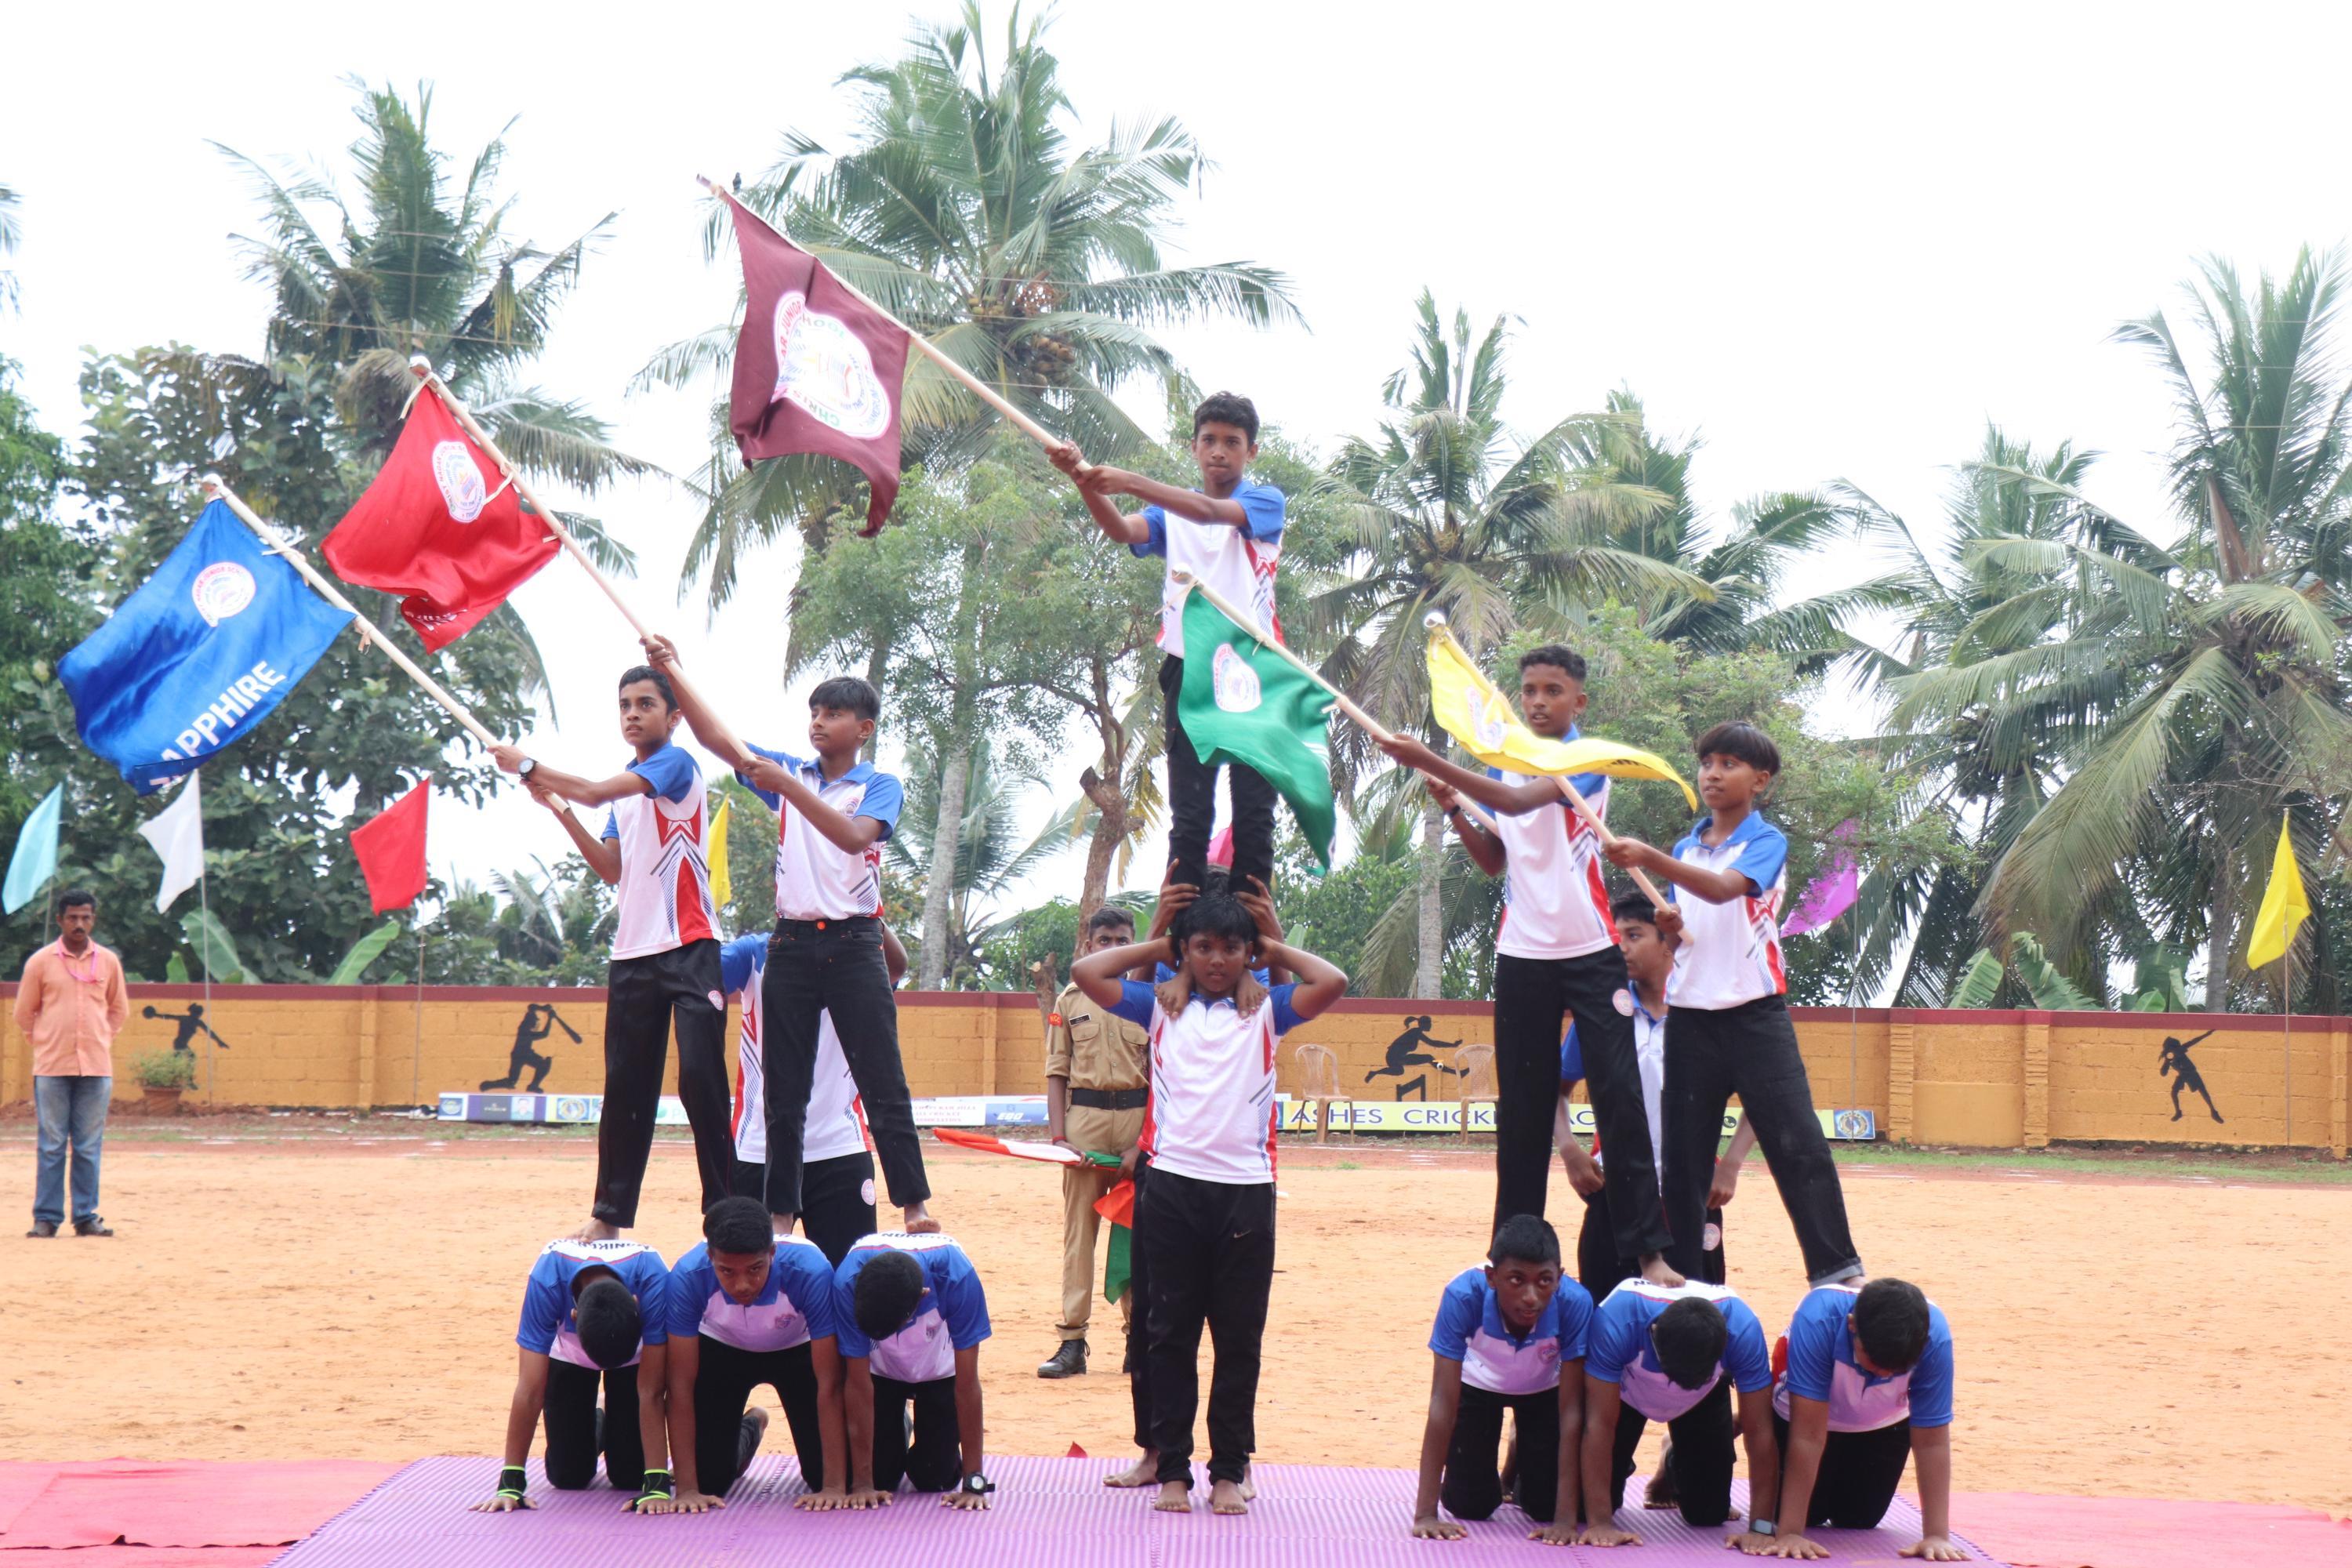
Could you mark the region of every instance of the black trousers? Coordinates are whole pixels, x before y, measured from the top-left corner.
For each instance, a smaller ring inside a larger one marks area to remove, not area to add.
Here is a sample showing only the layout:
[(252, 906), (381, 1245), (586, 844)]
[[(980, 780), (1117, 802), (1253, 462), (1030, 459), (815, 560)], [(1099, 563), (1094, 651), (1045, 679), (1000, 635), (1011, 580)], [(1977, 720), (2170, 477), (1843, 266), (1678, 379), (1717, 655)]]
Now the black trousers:
[[(1184, 678), (1182, 658), (1164, 658), (1158, 680), (1163, 696), (1171, 831), (1169, 861), (1176, 882), (1202, 887), (1206, 873), (1208, 847), (1214, 816), (1215, 770), (1202, 763), (1181, 722), (1177, 698)], [(1257, 772), (1239, 763), (1227, 763), (1234, 848), (1230, 884), (1235, 891), (1246, 891), (1252, 876), (1262, 879), (1272, 889), (1275, 790)]]
[(813, 1352), (809, 1344), (764, 1352), (746, 1352), (704, 1334), (698, 1336), (697, 1377), (694, 1390), (697, 1476), (702, 1493), (722, 1496), (739, 1477), (740, 1423), (753, 1392), (763, 1384), (773, 1388), (780, 1400), (806, 1484), (813, 1492), (824, 1487), (824, 1468)]
[[(1578, 1280), (1598, 1305), (1619, 1283), (1639, 1276), (1638, 1260), (1618, 1257), (1603, 1195), (1596, 1193), (1584, 1198), (1585, 1210), (1577, 1242), (1576, 1269)], [(1727, 1283), (1726, 1252), (1721, 1238), (1723, 1210), (1711, 1208), (1706, 1211), (1707, 1222), (1717, 1228), (1718, 1245), (1703, 1252), (1701, 1269), (1690, 1277), (1716, 1286)]]
[(1160, 1481), (1190, 1483), (1194, 1420), (1199, 1404), (1199, 1352), (1204, 1324), (1212, 1337), (1215, 1358), (1208, 1405), (1211, 1480), (1242, 1480), (1255, 1447), (1254, 1410), (1276, 1251), (1276, 1199), (1274, 1184), (1230, 1184), (1198, 1180), (1156, 1168), (1139, 1205), (1137, 1249), (1149, 1255), (1151, 1426)]
[(1126, 1331), (1125, 1369), (1130, 1383), (1134, 1443), (1140, 1451), (1155, 1449), (1150, 1364), (1150, 1255), (1143, 1242), (1144, 1195), (1149, 1184), (1150, 1160), (1139, 1155), (1132, 1178), (1136, 1187), (1130, 1238), (1130, 1274), (1129, 1289), (1133, 1304), (1128, 1317)]
[[(1682, 1518), (1694, 1527), (1709, 1528), (1721, 1524), (1730, 1516), (1730, 1490), (1735, 1461), (1733, 1409), (1729, 1377), (1726, 1375), (1689, 1411), (1667, 1423), (1670, 1441), (1666, 1463)], [(1632, 1406), (1621, 1401), (1612, 1468), (1611, 1512), (1622, 1507), (1625, 1485), (1633, 1469), (1635, 1450), (1648, 1420)]]
[[(1675, 1240), (1667, 1257), (1679, 1271), (1696, 1277), (1707, 1195), (1721, 1139), (1721, 1121), (1730, 1097), (1736, 1092), (1752, 1126), (1798, 1239), (1808, 1278), (1816, 1287), (1859, 1274), (1862, 1268), (1849, 1227), (1839, 1176), (1816, 1114), (1807, 1074), (1784, 999), (1775, 994), (1725, 1010), (1671, 1008), (1662, 1107), (1666, 1215)], [(1604, 1134), (1612, 1165), (1620, 1146)]]
[(1614, 1003), (1629, 983), (1622, 952), (1612, 947), (1570, 959), (1541, 960), (1497, 955), (1494, 1016), (1496, 1080), (1496, 1193), (1493, 1226), (1517, 1214), (1544, 1215), (1552, 1156), (1563, 1022), (1572, 1015), (1585, 1067), (1588, 1089), (1603, 1149), (1608, 1209), (1619, 1255), (1633, 1258), (1664, 1250), (1667, 1241), (1631, 1020)]
[[(1828, 1434), (1807, 1511), (1806, 1525), (1856, 1530), (1875, 1528), (1884, 1519), (1902, 1479), (1910, 1453), (1911, 1426), (1906, 1419), (1870, 1432)], [(1790, 1424), (1775, 1414), (1774, 1432), (1785, 1471)]]
[(883, 956), (879, 922), (870, 917), (827, 922), (820, 932), (812, 921), (780, 922), (772, 937), (762, 982), (764, 1092), (768, 1134), (767, 1202), (772, 1214), (801, 1211), (804, 1125), (813, 1083), (821, 1014), (830, 1011), (861, 1100), (893, 1204), (903, 1207), (926, 1201), (930, 1195), (898, 1047), (896, 1005)]
[(679, 1048), (678, 1089), (693, 1133), (704, 1210), (728, 1194), (733, 1163), (724, 1009), (711, 1003), (719, 994), (719, 943), (704, 938), (660, 953), (614, 962), (609, 966), (604, 1035), (605, 1080), (599, 1125), (594, 1217), (624, 1228), (634, 1226), (654, 1131), (673, 1019)]
[(937, 1493), (956, 1486), (963, 1477), (954, 1376), (912, 1384), (874, 1374), (873, 1485), (885, 1493), (896, 1491), (902, 1478), (916, 1492)]
[[(601, 1454), (608, 1481), (616, 1489), (635, 1495), (643, 1486), (645, 1460), (637, 1396), (638, 1368), (635, 1364), (610, 1369), (601, 1373), (568, 1362), (551, 1360), (542, 1413), (544, 1472), (550, 1486), (562, 1490), (583, 1490), (593, 1483)], [(604, 1407), (600, 1412), (597, 1402), (600, 1382), (604, 1392)]]
[(1496, 1394), (1465, 1384), (1462, 1385), (1456, 1420), (1448, 1451), (1441, 1488), (1441, 1500), (1446, 1510), (1460, 1520), (1482, 1521), (1492, 1517), (1505, 1497), (1498, 1462), (1504, 1412), (1511, 1411), (1517, 1433), (1517, 1480), (1510, 1498), (1535, 1521), (1551, 1523), (1557, 1511), (1559, 1422), (1558, 1388), (1517, 1397)]
[[(870, 1188), (876, 1172), (870, 1152), (856, 1152), (803, 1165), (799, 1222), (802, 1232), (836, 1268), (856, 1241), (878, 1229)], [(766, 1164), (737, 1161), (733, 1186), (735, 1194), (761, 1198), (765, 1193)]]

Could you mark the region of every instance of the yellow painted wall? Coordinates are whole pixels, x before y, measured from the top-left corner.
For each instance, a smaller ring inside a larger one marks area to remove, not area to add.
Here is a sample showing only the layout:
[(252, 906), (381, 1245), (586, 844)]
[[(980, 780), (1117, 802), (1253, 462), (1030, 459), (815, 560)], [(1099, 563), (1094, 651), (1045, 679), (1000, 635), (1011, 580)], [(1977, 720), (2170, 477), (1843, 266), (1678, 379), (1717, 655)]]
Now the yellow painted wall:
[[(1885, 1135), (1904, 1142), (1988, 1147), (2036, 1146), (2055, 1140), (2306, 1146), (2345, 1153), (2352, 1018), (2295, 1018), (2290, 1042), (2278, 1017), (1799, 1008), (1796, 1026), (1818, 1105), (1874, 1110)], [(215, 986), (207, 1018), (226, 1047), (195, 1037), (205, 1084), (194, 1098), (225, 1105), (354, 1109), (434, 1104), (442, 1091), (474, 1090), (506, 1075), (518, 1026), (530, 1004), (547, 1003), (583, 1037), (576, 1043), (558, 1028), (533, 1047), (551, 1059), (544, 1091), (593, 1094), (602, 1089), (603, 991), (434, 988), (314, 987)], [(900, 1043), (911, 1089), (919, 1096), (1041, 1093), (1043, 1054), (1039, 1011), (1025, 994), (900, 994)], [(1344, 1092), (1387, 1102), (1418, 1077), (1428, 1099), (1451, 1099), (1454, 1079), (1423, 1063), (1369, 1079), (1414, 1019), (1426, 1015), (1432, 1041), (1492, 1045), (1491, 1008), (1482, 1004), (1351, 998), (1285, 1041), (1282, 1088), (1299, 1088), (1297, 1047), (1312, 1042), (1334, 1051)], [(114, 1044), (117, 1101), (140, 1098), (134, 1059), (170, 1046), (178, 1025), (142, 1013), (184, 1014), (204, 997), (200, 986), (134, 985), (131, 1021)], [(2189, 1051), (2224, 1121), (2216, 1124), (2197, 1095), (2184, 1093), (2180, 1121), (2157, 1068), (2161, 1041), (2213, 1031)], [(29, 1046), (0, 1008), (0, 1103), (30, 1098)], [(1450, 1065), (1451, 1044), (1420, 1047)], [(0, 999), (13, 1008), (14, 985), (0, 985)]]

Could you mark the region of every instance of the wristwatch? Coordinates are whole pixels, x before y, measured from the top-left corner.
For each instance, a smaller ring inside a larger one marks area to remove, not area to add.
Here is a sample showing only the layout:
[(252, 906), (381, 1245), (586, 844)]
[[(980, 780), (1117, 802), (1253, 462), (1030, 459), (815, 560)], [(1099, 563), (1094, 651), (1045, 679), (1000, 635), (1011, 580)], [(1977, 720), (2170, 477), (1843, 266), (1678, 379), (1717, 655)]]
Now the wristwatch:
[(975, 1472), (965, 1477), (959, 1489), (968, 1494), (983, 1496), (992, 1494), (996, 1489), (994, 1484), (988, 1479), (983, 1473)]
[(525, 757), (520, 761), (517, 769), (517, 774), (519, 778), (528, 779), (535, 770), (538, 765), (534, 758)]
[(1774, 1538), (1777, 1534), (1777, 1524), (1776, 1521), (1750, 1519), (1747, 1527), (1750, 1533), (1768, 1538)]

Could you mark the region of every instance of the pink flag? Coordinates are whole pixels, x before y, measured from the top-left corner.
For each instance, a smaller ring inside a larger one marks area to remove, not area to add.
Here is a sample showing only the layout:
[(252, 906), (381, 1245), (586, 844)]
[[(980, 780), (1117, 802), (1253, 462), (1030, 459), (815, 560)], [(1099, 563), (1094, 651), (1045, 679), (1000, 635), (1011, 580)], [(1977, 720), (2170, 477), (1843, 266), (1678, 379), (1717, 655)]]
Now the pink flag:
[[(1826, 927), (1853, 905), (1858, 896), (1858, 868), (1851, 851), (1842, 847), (1833, 852), (1826, 868), (1806, 887), (1795, 908), (1780, 930), (1784, 938), (1810, 933)], [(1850, 818), (1832, 832), (1832, 838), (1842, 845), (1852, 838), (1857, 824)]]

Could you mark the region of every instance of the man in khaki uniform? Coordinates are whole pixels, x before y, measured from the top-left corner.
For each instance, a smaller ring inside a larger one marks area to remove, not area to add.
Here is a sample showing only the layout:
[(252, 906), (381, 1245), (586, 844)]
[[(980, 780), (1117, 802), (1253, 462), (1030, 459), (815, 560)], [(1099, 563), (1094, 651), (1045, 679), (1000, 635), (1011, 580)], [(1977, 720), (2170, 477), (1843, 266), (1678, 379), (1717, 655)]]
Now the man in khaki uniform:
[[(1143, 1121), (1149, 1082), (1149, 1031), (1098, 1007), (1073, 984), (1061, 990), (1047, 1017), (1045, 1081), (1049, 1130), (1054, 1142), (1077, 1151), (1125, 1155), (1138, 1145)], [(1097, 1288), (1097, 1239), (1101, 1221), (1093, 1205), (1118, 1181), (1118, 1171), (1088, 1163), (1064, 1167), (1065, 1230), (1060, 1347), (1038, 1370), (1039, 1377), (1055, 1379), (1079, 1375), (1087, 1371), (1087, 1332)], [(1081, 944), (1081, 955), (1134, 942), (1132, 916), (1108, 904), (1090, 916)], [(1132, 1309), (1131, 1290), (1119, 1302), (1123, 1323)]]

